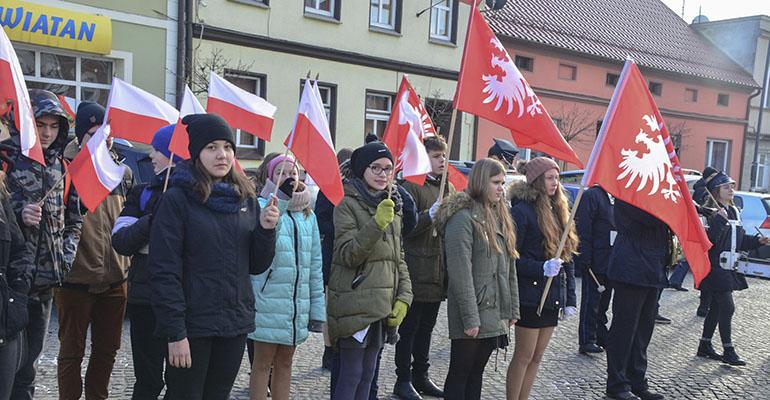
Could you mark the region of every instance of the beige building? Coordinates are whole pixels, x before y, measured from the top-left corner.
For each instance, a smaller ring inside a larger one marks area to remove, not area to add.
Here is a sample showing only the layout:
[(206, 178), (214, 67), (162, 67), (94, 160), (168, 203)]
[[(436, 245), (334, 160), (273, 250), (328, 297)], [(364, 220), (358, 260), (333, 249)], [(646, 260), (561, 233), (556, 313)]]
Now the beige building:
[[(212, 69), (243, 88), (264, 97), (278, 108), (271, 142), (266, 144), (245, 133), (238, 133), (239, 159), (258, 160), (267, 152), (283, 151), (283, 141), (292, 128), (303, 81), (308, 75), (318, 79), (336, 148), (362, 146), (366, 132), (382, 134), (393, 104), (393, 99), (403, 75), (408, 74), (409, 80), (434, 116), (442, 134), (446, 135), (470, 7), (455, 0), (419, 0), (207, 0), (198, 1), (192, 15), (193, 90), (204, 98), (208, 71)], [(458, 120), (452, 158), (468, 159), (472, 157), (475, 121), (471, 115), (462, 115)]]

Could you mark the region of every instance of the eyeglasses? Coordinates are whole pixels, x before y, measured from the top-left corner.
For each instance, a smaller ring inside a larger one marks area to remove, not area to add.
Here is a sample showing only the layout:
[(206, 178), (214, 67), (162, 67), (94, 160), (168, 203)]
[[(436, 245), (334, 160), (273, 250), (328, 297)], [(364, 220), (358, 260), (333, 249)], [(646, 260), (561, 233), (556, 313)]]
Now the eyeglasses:
[(368, 167), (372, 172), (375, 175), (379, 175), (384, 172), (386, 174), (384, 175), (389, 175), (393, 171), (393, 167), (392, 166), (384, 167), (377, 165), (369, 165)]

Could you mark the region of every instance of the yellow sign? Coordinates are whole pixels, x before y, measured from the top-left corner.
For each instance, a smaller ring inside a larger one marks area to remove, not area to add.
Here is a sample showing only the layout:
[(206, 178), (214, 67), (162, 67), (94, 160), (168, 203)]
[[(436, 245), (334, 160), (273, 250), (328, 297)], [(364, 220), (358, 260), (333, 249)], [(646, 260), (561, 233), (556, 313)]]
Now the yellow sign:
[(3, 0), (0, 6), (0, 23), (11, 40), (15, 41), (100, 54), (107, 54), (111, 52), (112, 40), (112, 31), (111, 20), (106, 17), (45, 6), (17, 0)]

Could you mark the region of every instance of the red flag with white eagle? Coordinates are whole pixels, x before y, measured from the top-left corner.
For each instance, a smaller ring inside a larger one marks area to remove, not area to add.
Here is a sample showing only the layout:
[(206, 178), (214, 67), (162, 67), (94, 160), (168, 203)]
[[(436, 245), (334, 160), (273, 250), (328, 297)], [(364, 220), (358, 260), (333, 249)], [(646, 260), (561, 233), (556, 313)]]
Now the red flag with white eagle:
[(118, 78), (113, 78), (112, 85), (105, 113), (105, 121), (109, 121), (113, 136), (143, 143), (150, 144), (156, 131), (163, 127), (177, 122), (179, 115), (179, 111), (165, 101), (148, 92), (129, 84)]
[(299, 162), (313, 179), (321, 191), (335, 206), (342, 200), (344, 193), (339, 167), (334, 149), (323, 103), (316, 83), (307, 80), (304, 86), (298, 109), (294, 128), (284, 143), (294, 154)]
[(454, 100), (454, 107), (458, 110), (472, 113), (509, 129), (517, 146), (533, 149), (574, 164), (582, 168), (583, 164), (574, 151), (564, 138), (539, 99), (522, 75), (504, 47), (495, 35), (477, 8), (471, 7), (471, 14), (457, 87)]
[(72, 182), (78, 192), (81, 202), (87, 207), (89, 211), (94, 212), (106, 197), (122, 182), (126, 167), (115, 162), (112, 157), (107, 146), (106, 142), (110, 132), (110, 125), (103, 124), (94, 134), (80, 151), (70, 165), (68, 170), (71, 176)]
[(233, 129), (240, 129), (266, 141), (270, 141), (276, 107), (257, 95), (248, 92), (225, 80), (212, 71), (210, 75), (207, 108), (207, 112), (218, 114), (228, 122)]
[(0, 28), (0, 101), (3, 107), (8, 103), (12, 104), (15, 128), (19, 132), (21, 152), (25, 156), (45, 166), (42, 147), (37, 134), (36, 125), (27, 87), (25, 82), (18, 58), (14, 49), (4, 30)]
[(189, 137), (185, 126), (181, 121), (185, 116), (192, 114), (199, 114), (207, 112), (187, 85), (185, 85), (185, 90), (180, 109), (180, 115), (171, 138), (169, 145), (169, 151), (183, 159), (189, 159), (190, 157), (188, 146), (189, 144)]
[(615, 197), (649, 213), (667, 224), (679, 239), (693, 274), (696, 288), (710, 270), (708, 251), (712, 245), (701, 223), (682, 173), (670, 136), (659, 110), (640, 71), (633, 60), (628, 59), (621, 74), (585, 172), (582, 184), (586, 187), (598, 184)]
[(391, 114), (383, 135), (383, 142), (391, 151), (396, 162), (396, 169), (402, 170), (402, 176), (407, 180), (419, 185), (423, 184), (427, 175), (432, 169), (430, 160), (422, 140), (427, 135), (426, 124), (432, 131), (432, 124), (428, 118), (426, 123), (422, 116), (427, 117), (427, 113), (420, 99), (409, 83), (405, 75), (402, 79), (396, 99), (396, 106)]

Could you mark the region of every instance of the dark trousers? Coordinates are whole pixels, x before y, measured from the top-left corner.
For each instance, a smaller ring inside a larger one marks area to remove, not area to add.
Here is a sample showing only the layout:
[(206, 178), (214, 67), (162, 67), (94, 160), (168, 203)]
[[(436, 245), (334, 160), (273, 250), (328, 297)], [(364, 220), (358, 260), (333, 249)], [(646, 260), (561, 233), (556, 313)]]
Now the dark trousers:
[(165, 385), (163, 377), (164, 365), (168, 347), (167, 341), (154, 335), (156, 323), (154, 314), (150, 305), (128, 303), (127, 312), (130, 322), (130, 335), (135, 381), (133, 388), (132, 400), (147, 399), (157, 399)]
[(699, 305), (698, 310), (708, 311), (711, 305), (713, 291), (701, 291), (699, 301)]
[(400, 339), (395, 346), (395, 355), (396, 373), (398, 381), (411, 381), (412, 374), (417, 375), (427, 374), (429, 367), (429, 356), (432, 332), (434, 328), (441, 303), (437, 302), (413, 302), (405, 318), (399, 328)]
[(338, 374), (332, 397), (333, 400), (368, 400), (370, 396), (371, 385), (378, 366), (378, 359), (382, 349), (377, 347), (357, 348), (344, 348), (340, 347), (338, 354)]
[(13, 336), (2, 340), (0, 344), (0, 400), (7, 400), (10, 398), (15, 376), (21, 366), (24, 356), (24, 333), (20, 332)]
[(647, 362), (647, 349), (653, 332), (656, 307), (659, 288), (644, 287), (613, 282), (614, 297), (612, 309), (613, 313), (612, 322), (607, 341), (607, 392), (614, 394), (627, 391), (640, 391), (648, 388), (646, 376)]
[[(58, 335), (60, 343), (57, 372), (59, 395), (60, 400), (67, 399), (78, 400), (82, 395), (85, 387), (85, 398), (90, 399), (106, 399), (109, 394), (109, 382), (116, 355), (121, 343), (122, 328), (127, 298), (127, 284), (123, 284), (98, 295), (85, 290), (65, 288), (56, 289), (55, 296), (59, 325)], [(81, 366), (85, 353), (86, 341), (90, 325), (91, 329), (91, 352), (84, 380), (81, 376)]]
[[(332, 400), (334, 397), (335, 390), (339, 379), (340, 365), (339, 352), (333, 351), (333, 349), (331, 354), (330, 387), (330, 393)], [(377, 357), (375, 369), (370, 388), (369, 400), (377, 400), (379, 371), (380, 367), (382, 352), (384, 348), (381, 348)]]
[(43, 294), (45, 300), (39, 300), (31, 298), (28, 300), (29, 322), (25, 332), (25, 336), (24, 340), (26, 348), (24, 361), (16, 374), (11, 395), (11, 400), (32, 400), (34, 396), (37, 362), (44, 346), (51, 315), (52, 303), (52, 293), (50, 290)]
[(597, 284), (592, 277), (588, 273), (584, 273), (582, 279), (581, 303), (579, 321), (579, 346), (582, 347), (589, 344), (597, 344), (601, 346), (605, 345), (608, 332), (607, 325), (608, 319), (606, 314), (611, 300), (612, 292), (607, 283), (606, 275), (597, 274), (596, 276), (600, 283), (605, 286), (605, 292), (599, 293)]
[(704, 322), (703, 333), (702, 339), (711, 339), (718, 324), (722, 344), (725, 347), (732, 347), (731, 332), (732, 318), (734, 314), (735, 308), (732, 291), (709, 291), (711, 301), (709, 310)]
[(681, 260), (675, 267), (669, 279), (669, 283), (672, 285), (679, 286), (681, 287), (686, 276), (690, 268), (686, 260)]
[(188, 338), (192, 361), (192, 368), (175, 368), (166, 363), (166, 381), (168, 398), (174, 400), (180, 399), (191, 400), (227, 400), (237, 375), (243, 356), (246, 338), (246, 334), (233, 337), (214, 337)]
[(452, 339), (451, 343), (450, 356), (450, 364), (444, 387), (445, 400), (478, 400), (481, 396), (483, 373), (494, 347), (487, 339)]

